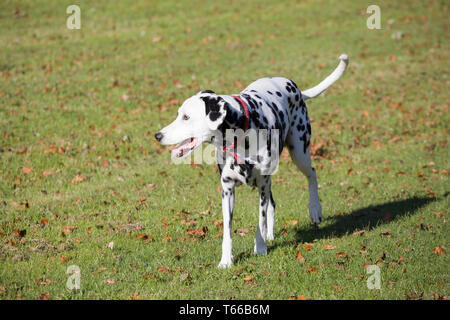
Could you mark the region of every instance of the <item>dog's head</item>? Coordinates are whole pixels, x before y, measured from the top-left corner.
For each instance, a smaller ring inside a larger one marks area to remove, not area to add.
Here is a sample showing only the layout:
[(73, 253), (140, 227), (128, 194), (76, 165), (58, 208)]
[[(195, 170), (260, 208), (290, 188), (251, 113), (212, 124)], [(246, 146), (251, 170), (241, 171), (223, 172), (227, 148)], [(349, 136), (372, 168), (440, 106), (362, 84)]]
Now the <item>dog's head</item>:
[(159, 132), (155, 134), (155, 138), (163, 145), (177, 145), (172, 151), (172, 156), (180, 158), (185, 157), (204, 142), (211, 142), (218, 128), (223, 122), (226, 116), (227, 110), (226, 101), (222, 98), (209, 90), (205, 90), (185, 100), (179, 109), (177, 117), (174, 121)]

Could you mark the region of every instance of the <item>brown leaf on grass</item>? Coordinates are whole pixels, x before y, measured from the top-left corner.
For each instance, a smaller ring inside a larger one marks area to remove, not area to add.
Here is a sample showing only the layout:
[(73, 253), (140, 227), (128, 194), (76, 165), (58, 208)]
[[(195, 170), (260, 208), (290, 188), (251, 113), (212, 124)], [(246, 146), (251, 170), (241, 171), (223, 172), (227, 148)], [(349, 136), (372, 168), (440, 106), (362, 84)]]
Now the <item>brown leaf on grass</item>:
[(307, 298), (303, 295), (299, 295), (298, 297), (294, 297), (296, 296), (288, 298), (288, 300), (307, 300)]
[(72, 180), (73, 185), (74, 184), (77, 184), (86, 180), (86, 178), (80, 175), (76, 175)]
[(133, 300), (140, 299), (141, 297), (139, 296), (139, 292), (133, 292), (135, 293), (131, 294), (130, 299)]
[(344, 252), (338, 252), (337, 254), (336, 252), (336, 257), (341, 258), (339, 257), (343, 258), (347, 257), (347, 254)]
[(286, 222), (286, 226), (289, 225), (294, 226), (298, 224), (298, 220), (293, 218), (289, 219), (287, 219)]
[(249, 283), (249, 282), (253, 282), (254, 276), (252, 275), (248, 275), (243, 278), (244, 282)]
[(213, 222), (217, 229), (222, 229), (223, 227), (223, 220), (221, 219), (219, 220), (214, 220)]
[(163, 266), (161, 266), (156, 270), (162, 273), (167, 273), (170, 269), (170, 268)]
[(47, 219), (43, 218), (41, 218), (41, 225), (44, 226), (48, 225), (49, 223), (49, 221)]
[(46, 278), (42, 278), (36, 277), (35, 280), (37, 285), (44, 286), (49, 284), (53, 282), (50, 279)]
[(207, 229), (208, 228), (204, 227), (201, 229), (188, 229), (187, 232), (188, 234), (199, 238), (202, 239), (205, 237)]
[(74, 225), (67, 225), (65, 226), (64, 226), (62, 231), (62, 235), (65, 236), (70, 233), (78, 227)]
[(330, 244), (324, 244), (323, 249), (326, 250), (331, 250), (335, 249), (335, 246)]
[(307, 268), (307, 272), (311, 274), (311, 273), (316, 274), (318, 271), (319, 270), (315, 267), (314, 266), (310, 267), (308, 270)]
[(141, 239), (145, 241), (146, 242), (150, 242), (154, 240), (148, 235), (143, 233), (137, 235), (137, 239)]
[(245, 228), (242, 228), (238, 229), (234, 232), (236, 233), (243, 237), (249, 232), (249, 229)]
[(411, 295), (405, 294), (406, 301), (407, 300), (421, 300), (423, 297), (423, 292), (419, 293), (412, 293)]
[(314, 244), (308, 243), (304, 248), (305, 251), (310, 251), (312, 249), (313, 245)]
[(436, 254), (441, 255), (445, 255), (445, 251), (442, 247), (438, 246), (439, 247), (435, 247), (433, 250), (433, 253)]
[(27, 231), (25, 230), (27, 229), (20, 230), (16, 229), (18, 230), (14, 230), (11, 234), (14, 236), (17, 236), (21, 238), (25, 237)]
[(24, 174), (28, 174), (32, 172), (33, 168), (29, 167), (22, 167), (22, 169), (21, 169)]
[(302, 255), (300, 251), (297, 251), (296, 257), (296, 261), (297, 260), (301, 262), (304, 262), (305, 261), (305, 257)]
[(345, 287), (333, 285), (334, 290), (338, 291), (336, 292), (341, 292), (344, 288)]
[(115, 284), (117, 282), (113, 279), (109, 279), (105, 280), (106, 283), (110, 285), (113, 284)]
[(386, 236), (389, 238), (391, 237), (391, 235), (390, 231), (385, 231), (381, 233), (381, 235)]
[(433, 293), (429, 296), (435, 300), (449, 300), (450, 298), (449, 296), (443, 296), (437, 293)]
[(367, 231), (364, 230), (361, 230), (353, 232), (353, 235), (361, 235), (365, 233)]
[(44, 178), (45, 177), (46, 177), (53, 174), (54, 172), (51, 170), (45, 170), (45, 172), (44, 170), (42, 174)]
[(50, 295), (48, 294), (50, 293), (44, 293), (40, 295), (39, 298), (41, 300), (49, 300)]

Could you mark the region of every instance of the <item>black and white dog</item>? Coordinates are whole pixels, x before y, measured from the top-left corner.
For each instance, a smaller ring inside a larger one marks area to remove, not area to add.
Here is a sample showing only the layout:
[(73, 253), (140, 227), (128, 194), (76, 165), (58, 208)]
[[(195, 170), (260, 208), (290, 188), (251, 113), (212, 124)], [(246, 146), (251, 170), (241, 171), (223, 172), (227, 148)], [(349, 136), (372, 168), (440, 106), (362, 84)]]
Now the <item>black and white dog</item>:
[[(290, 155), (300, 171), (307, 177), (309, 188), (309, 216), (316, 227), (322, 220), (322, 211), (318, 193), (318, 187), (315, 170), (311, 165), (309, 145), (311, 136), (311, 130), (305, 100), (316, 97), (342, 76), (348, 64), (348, 56), (343, 54), (337, 67), (329, 76), (316, 86), (301, 93), (294, 81), (279, 77), (258, 79), (237, 95), (218, 95), (209, 90), (200, 92), (186, 100), (179, 109), (177, 118), (154, 136), (163, 145), (178, 145), (171, 151), (174, 158), (184, 158), (204, 142), (212, 143), (218, 148), (217, 157), (221, 177), (222, 193), (223, 229), (222, 257), (219, 264), (220, 268), (230, 267), (233, 261), (232, 250), (232, 221), (235, 197), (234, 192), (235, 185), (244, 184), (259, 187), (259, 221), (256, 232), (254, 254), (267, 254), (266, 240), (273, 240), (275, 204), (271, 191), (271, 177), (267, 170), (278, 158), (284, 146), (288, 147)], [(252, 130), (266, 130), (271, 138), (276, 131), (278, 138), (278, 146), (274, 151), (271, 144), (272, 138), (268, 139), (266, 143), (258, 143), (256, 154), (249, 154), (249, 141), (246, 134)], [(234, 139), (230, 141), (224, 138), (229, 130), (239, 130), (244, 133), (244, 139)], [(238, 140), (244, 141), (242, 148), (237, 148)]]

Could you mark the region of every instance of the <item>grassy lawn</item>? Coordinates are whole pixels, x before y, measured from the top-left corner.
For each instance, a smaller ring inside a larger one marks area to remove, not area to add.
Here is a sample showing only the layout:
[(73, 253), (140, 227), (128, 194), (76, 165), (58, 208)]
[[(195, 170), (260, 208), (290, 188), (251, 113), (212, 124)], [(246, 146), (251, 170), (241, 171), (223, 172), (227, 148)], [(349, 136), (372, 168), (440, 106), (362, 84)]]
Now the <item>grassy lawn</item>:
[[(435, 299), (450, 297), (449, 198), (449, 64), (448, 1), (376, 1), (381, 9), (381, 30), (369, 30), (366, 25), (368, 1), (281, 1), (109, 1), (77, 1), (81, 9), (81, 30), (66, 29), (66, 8), (72, 1), (2, 1), (0, 5), (0, 254), (0, 299), (285, 299), (301, 297), (312, 299)], [(172, 120), (185, 98), (207, 88), (223, 94), (239, 93), (249, 83), (263, 76), (284, 76), (292, 79), (304, 90), (317, 84), (336, 67), (340, 53), (348, 53), (351, 64), (342, 78), (327, 93), (308, 103), (313, 133), (312, 141), (313, 163), (317, 169), (324, 220), (317, 231), (309, 224), (307, 182), (284, 152), (272, 188), (277, 205), (275, 235), (266, 256), (253, 256), (253, 242), (258, 216), (258, 193), (245, 185), (236, 189), (233, 242), (235, 263), (229, 270), (216, 269), (221, 255), (221, 203), (219, 174), (215, 165), (172, 165), (169, 149), (158, 145), (152, 135)], [(67, 269), (73, 264), (80, 268), (81, 290), (66, 289)], [(381, 289), (367, 289), (368, 265), (378, 265), (381, 276)]]

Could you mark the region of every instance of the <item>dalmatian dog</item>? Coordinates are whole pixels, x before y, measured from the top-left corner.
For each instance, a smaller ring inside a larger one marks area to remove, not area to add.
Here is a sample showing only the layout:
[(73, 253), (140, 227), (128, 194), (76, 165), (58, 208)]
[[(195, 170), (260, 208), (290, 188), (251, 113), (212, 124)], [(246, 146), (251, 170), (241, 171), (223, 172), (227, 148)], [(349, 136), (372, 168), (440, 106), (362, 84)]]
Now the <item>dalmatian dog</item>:
[[(316, 172), (311, 165), (310, 150), (311, 128), (305, 100), (316, 97), (341, 77), (349, 62), (347, 55), (341, 54), (338, 66), (329, 76), (316, 86), (302, 92), (292, 80), (280, 77), (263, 78), (255, 81), (237, 95), (219, 95), (210, 90), (202, 91), (187, 99), (178, 110), (178, 115), (173, 122), (155, 134), (155, 138), (163, 145), (176, 145), (172, 150), (172, 158), (186, 158), (192, 151), (204, 143), (211, 143), (217, 147), (217, 160), (221, 178), (222, 196), (223, 226), (222, 256), (218, 268), (226, 268), (232, 266), (232, 222), (235, 198), (235, 186), (245, 184), (259, 188), (259, 217), (254, 244), (254, 254), (267, 254), (267, 241), (274, 238), (274, 227), (275, 205), (271, 190), (271, 175), (267, 173), (268, 164), (276, 162), (285, 145), (288, 149), (291, 157), (298, 168), (307, 178), (309, 190), (309, 216), (316, 229), (322, 218), (322, 209), (319, 199)], [(248, 154), (249, 145), (245, 133), (251, 130), (266, 130), (267, 137), (276, 132), (278, 140), (270, 138), (264, 143), (258, 143), (255, 154)], [(245, 138), (237, 137), (230, 141), (225, 138), (227, 130), (240, 130)], [(278, 146), (274, 151), (271, 141), (277, 142)], [(241, 148), (237, 148), (239, 139)]]

